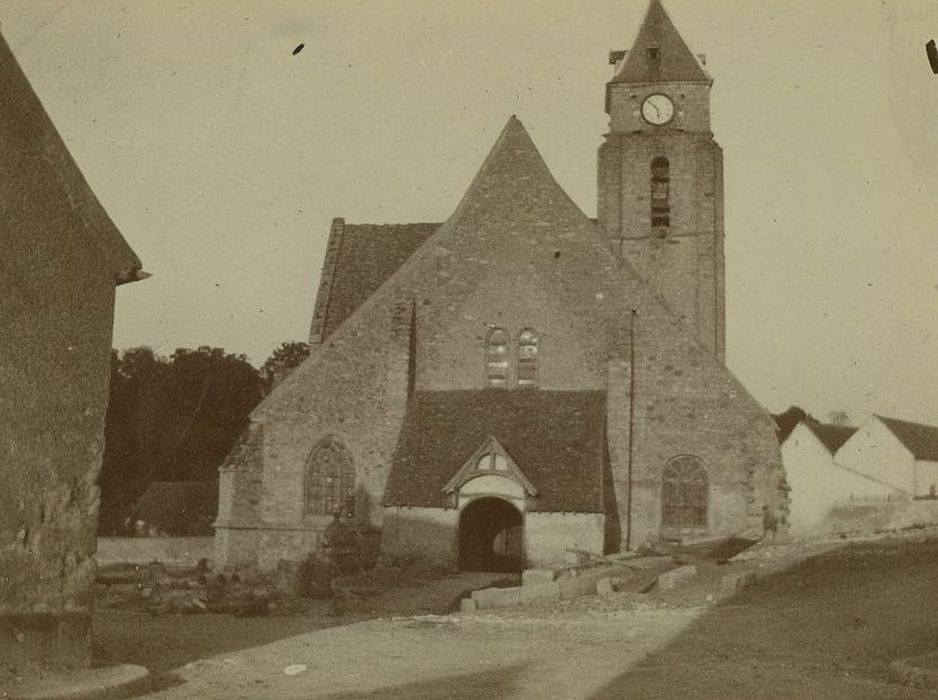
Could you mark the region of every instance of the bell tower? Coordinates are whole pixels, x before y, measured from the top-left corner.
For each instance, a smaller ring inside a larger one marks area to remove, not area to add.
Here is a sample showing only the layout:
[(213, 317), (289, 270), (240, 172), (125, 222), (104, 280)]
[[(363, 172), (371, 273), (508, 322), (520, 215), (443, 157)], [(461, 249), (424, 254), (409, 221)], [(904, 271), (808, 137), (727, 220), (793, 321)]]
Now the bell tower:
[(706, 57), (694, 55), (677, 30), (659, 0), (652, 0), (630, 51), (611, 51), (610, 62), (615, 68), (614, 76), (606, 85), (605, 109), (609, 117), (609, 129), (598, 155), (598, 219), (612, 248), (633, 266), (660, 293), (669, 307), (722, 362), (725, 358), (725, 302), (722, 150), (711, 133), (709, 96), (712, 80), (704, 68)]

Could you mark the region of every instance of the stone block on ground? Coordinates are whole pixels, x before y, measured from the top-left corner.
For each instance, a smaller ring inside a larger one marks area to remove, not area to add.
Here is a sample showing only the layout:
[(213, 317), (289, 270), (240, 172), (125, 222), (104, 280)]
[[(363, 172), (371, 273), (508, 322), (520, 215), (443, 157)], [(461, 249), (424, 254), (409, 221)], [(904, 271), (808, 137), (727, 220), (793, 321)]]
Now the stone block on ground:
[(658, 575), (658, 585), (660, 590), (672, 590), (697, 578), (697, 569), (695, 565), (686, 565)]
[(465, 598), (460, 601), (460, 612), (466, 613), (471, 612), (475, 612), (477, 609), (477, 605), (476, 601), (471, 598)]
[(304, 562), (296, 560), (281, 559), (278, 562), (274, 577), (276, 589), (280, 592), (289, 595), (301, 596), (307, 593), (307, 584), (306, 567)]
[(560, 587), (558, 582), (549, 582), (547, 583), (524, 585), (521, 589), (521, 603), (524, 605), (556, 602), (560, 600)]
[(612, 594), (614, 590), (611, 579), (608, 577), (604, 577), (599, 579), (596, 583), (596, 593), (600, 595), (607, 595)]
[(522, 572), (522, 586), (536, 585), (553, 582), (555, 577), (554, 571), (551, 569), (529, 569)]
[(758, 574), (754, 571), (745, 571), (743, 572), (736, 572), (724, 575), (721, 581), (720, 592), (725, 595), (732, 595), (755, 584)]
[(521, 587), (501, 588), (492, 587), (471, 592), (471, 597), (476, 603), (478, 610), (506, 607), (520, 606), (521, 602)]

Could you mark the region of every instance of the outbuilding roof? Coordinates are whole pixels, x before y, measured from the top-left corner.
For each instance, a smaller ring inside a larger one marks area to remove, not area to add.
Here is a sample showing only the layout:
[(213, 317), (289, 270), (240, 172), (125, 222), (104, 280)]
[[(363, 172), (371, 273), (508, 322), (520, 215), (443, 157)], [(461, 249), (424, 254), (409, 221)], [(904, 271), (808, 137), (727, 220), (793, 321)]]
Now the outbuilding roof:
[(209, 530), (210, 525), (215, 517), (218, 505), (218, 482), (153, 482), (136, 502), (135, 518), (156, 526), (160, 530), (169, 534), (194, 534)]
[(913, 455), (916, 460), (931, 461), (938, 461), (938, 426), (934, 426), (895, 419), (877, 415), (876, 418), (880, 420)]
[(831, 454), (835, 453), (856, 431), (857, 427), (835, 425), (822, 423), (809, 417), (803, 422), (814, 435), (818, 438)]
[(604, 463), (605, 393), (597, 391), (487, 390), (417, 392), (409, 405), (391, 467), (384, 498), (385, 506), (445, 507), (452, 504), (444, 489), (451, 478), (491, 436), (497, 440), (537, 490), (537, 497), (528, 504), (529, 510), (561, 512), (603, 512), (602, 472)]

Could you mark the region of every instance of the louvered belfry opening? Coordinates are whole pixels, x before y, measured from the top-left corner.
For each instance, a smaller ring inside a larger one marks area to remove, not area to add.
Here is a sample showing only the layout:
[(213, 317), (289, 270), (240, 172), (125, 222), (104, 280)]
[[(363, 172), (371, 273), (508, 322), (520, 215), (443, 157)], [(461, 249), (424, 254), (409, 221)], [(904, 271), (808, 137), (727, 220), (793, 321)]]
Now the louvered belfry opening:
[(670, 205), (669, 201), (670, 175), (670, 164), (667, 158), (660, 156), (653, 159), (651, 166), (651, 190), (650, 194), (651, 208), (651, 222), (652, 234), (656, 237), (662, 238), (667, 236), (670, 230)]

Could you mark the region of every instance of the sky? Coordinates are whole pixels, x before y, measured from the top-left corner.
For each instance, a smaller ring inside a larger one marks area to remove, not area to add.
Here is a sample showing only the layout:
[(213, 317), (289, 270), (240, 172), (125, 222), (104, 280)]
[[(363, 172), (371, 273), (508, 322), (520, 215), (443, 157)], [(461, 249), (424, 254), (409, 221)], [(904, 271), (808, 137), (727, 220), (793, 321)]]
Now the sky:
[[(646, 9), (646, 0), (15, 0), (0, 0), (1, 30), (94, 191), (153, 277), (118, 289), (114, 347), (147, 345), (167, 355), (177, 347), (216, 346), (247, 355), (258, 366), (282, 341), (306, 339), (331, 219), (339, 215), (351, 223), (443, 221), (451, 214), (509, 116), (518, 114), (559, 182), (590, 217), (596, 210), (596, 152), (608, 123), (602, 107), (609, 49), (628, 49)], [(841, 409), (856, 423), (875, 413), (938, 424), (938, 78), (930, 70), (922, 46), (938, 33), (938, 3), (922, 0), (665, 0), (665, 6), (694, 52), (705, 53), (712, 77), (712, 125), (725, 154), (727, 365), (772, 412), (796, 403), (821, 418)]]

